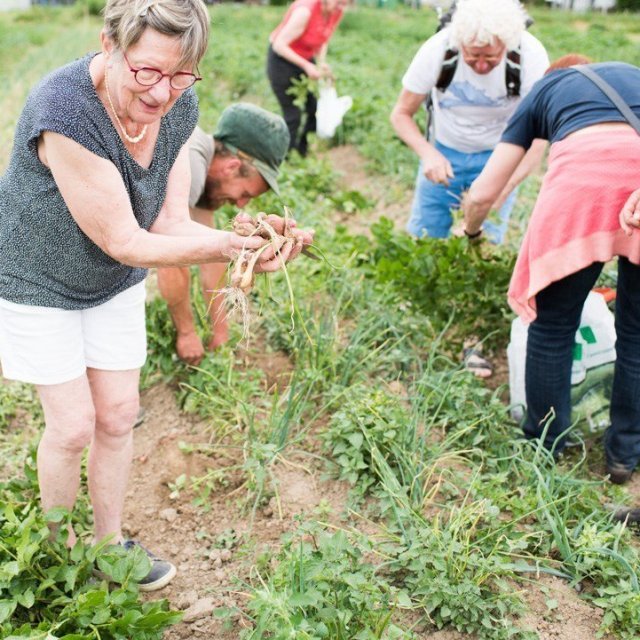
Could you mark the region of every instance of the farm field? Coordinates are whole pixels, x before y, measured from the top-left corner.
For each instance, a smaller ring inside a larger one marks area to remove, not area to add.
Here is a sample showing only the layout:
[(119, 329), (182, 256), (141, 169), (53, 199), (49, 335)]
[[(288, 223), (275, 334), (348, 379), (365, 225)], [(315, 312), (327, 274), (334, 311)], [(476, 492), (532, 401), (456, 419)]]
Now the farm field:
[[(339, 93), (353, 96), (354, 104), (332, 145), (317, 141), (309, 158), (287, 161), (282, 180), (283, 199), (301, 225), (314, 228), (323, 261), (296, 260), (286, 273), (259, 279), (251, 299), (251, 339), (241, 340), (241, 323), (232, 324), (232, 341), (195, 368), (182, 365), (173, 354), (174, 330), (151, 273), (148, 282), (148, 361), (143, 371), (144, 424), (136, 430), (134, 462), (126, 505), (126, 533), (178, 565), (178, 575), (168, 588), (151, 597), (138, 594), (135, 580), (146, 567), (141, 557), (124, 557), (107, 546), (65, 548), (60, 540), (51, 542), (38, 505), (34, 455), (43, 419), (32, 388), (4, 381), (0, 391), (0, 638), (91, 640), (266, 639), (588, 640), (640, 638), (640, 547), (636, 533), (611, 520), (616, 506), (640, 506), (639, 474), (624, 489), (605, 482), (601, 421), (584, 409), (574, 428), (575, 443), (556, 464), (545, 450), (521, 439), (518, 425), (510, 418), (506, 350), (512, 317), (505, 295), (520, 239), (541, 178), (533, 175), (523, 186), (505, 247), (470, 247), (465, 239), (415, 241), (403, 233), (417, 161), (393, 135), (388, 117), (405, 69), (418, 47), (436, 28), (432, 10), (356, 8), (350, 10), (329, 47)], [(28, 91), (48, 71), (99, 46), (100, 19), (82, 5), (0, 14), (0, 170), (6, 166), (16, 120)], [(202, 127), (211, 131), (222, 109), (235, 100), (249, 101), (279, 111), (264, 74), (267, 37), (285, 8), (225, 4), (212, 6), (213, 32), (198, 88)], [(552, 59), (572, 50), (598, 61), (618, 59), (640, 65), (640, 15), (571, 14), (532, 7), (533, 32), (546, 46)], [(483, 382), (461, 368), (462, 342), (470, 335), (479, 336), (496, 367), (494, 376)], [(91, 517), (84, 491), (71, 518), (84, 541), (90, 543)], [(270, 192), (247, 206), (248, 212), (280, 212), (283, 204)], [(124, 584), (111, 592), (90, 577), (93, 561)], [(222, 227), (235, 212), (229, 206), (215, 214)], [(202, 318), (206, 310), (194, 286)]]

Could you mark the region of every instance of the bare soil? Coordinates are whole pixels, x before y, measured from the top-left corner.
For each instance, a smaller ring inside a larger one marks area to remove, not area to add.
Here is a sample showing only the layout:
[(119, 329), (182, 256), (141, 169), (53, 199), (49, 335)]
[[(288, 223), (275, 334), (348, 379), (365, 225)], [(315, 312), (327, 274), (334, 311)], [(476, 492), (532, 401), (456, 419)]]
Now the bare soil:
[(412, 190), (407, 190), (400, 186), (396, 182), (378, 174), (373, 178), (367, 173), (364, 160), (355, 147), (347, 145), (331, 148), (327, 153), (327, 157), (333, 169), (341, 178), (341, 188), (358, 191), (374, 204), (372, 211), (368, 213), (366, 219), (362, 218), (357, 212), (352, 214), (342, 213), (336, 213), (336, 221), (346, 225), (352, 233), (368, 234), (370, 225), (384, 216), (395, 222), (397, 228), (403, 228), (408, 219), (413, 195)]
[(245, 597), (238, 585), (238, 579), (249, 579), (248, 568), (251, 563), (251, 552), (242, 547), (242, 554), (232, 542), (250, 538), (255, 544), (253, 553), (275, 548), (284, 532), (298, 527), (294, 517), (310, 513), (322, 504), (333, 513), (341, 513), (348, 490), (341, 482), (320, 482), (321, 470), (295, 461), (278, 464), (274, 470), (279, 489), (279, 501), (271, 499), (267, 505), (257, 510), (254, 519), (238, 505), (244, 491), (232, 473), (227, 476), (228, 485), (211, 493), (205, 509), (192, 504), (194, 494), (186, 489), (173, 496), (170, 486), (183, 474), (189, 479), (202, 477), (211, 470), (224, 469), (241, 461), (241, 453), (222, 449), (213, 453), (182, 453), (181, 443), (201, 444), (208, 441), (211, 430), (208, 424), (183, 414), (176, 403), (174, 390), (164, 385), (157, 385), (143, 394), (142, 404), (146, 409), (145, 422), (136, 430), (134, 461), (125, 515), (125, 532), (140, 541), (159, 555), (174, 562), (178, 568), (177, 578), (160, 594), (176, 606), (198, 617), (168, 630), (166, 639), (199, 637), (214, 638), (237, 638), (239, 630), (225, 631), (221, 623), (210, 615), (214, 608), (242, 606)]

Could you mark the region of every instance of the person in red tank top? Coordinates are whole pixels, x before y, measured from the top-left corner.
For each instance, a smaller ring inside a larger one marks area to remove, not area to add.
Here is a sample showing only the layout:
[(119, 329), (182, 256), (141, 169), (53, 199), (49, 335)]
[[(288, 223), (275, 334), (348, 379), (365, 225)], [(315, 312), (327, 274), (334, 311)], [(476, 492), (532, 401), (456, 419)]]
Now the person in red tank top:
[(314, 80), (331, 75), (331, 70), (325, 59), (329, 41), (342, 17), (349, 0), (295, 0), (285, 14), (281, 22), (271, 34), (267, 62), (267, 74), (272, 88), (281, 107), (290, 135), (290, 149), (296, 149), (302, 156), (306, 155), (308, 146), (307, 133), (315, 131), (316, 125), (315, 115), (317, 103), (314, 95), (308, 94), (304, 110), (307, 119), (301, 128), (303, 112), (294, 103), (294, 97), (286, 93), (291, 87), (294, 79), (298, 79), (305, 75)]

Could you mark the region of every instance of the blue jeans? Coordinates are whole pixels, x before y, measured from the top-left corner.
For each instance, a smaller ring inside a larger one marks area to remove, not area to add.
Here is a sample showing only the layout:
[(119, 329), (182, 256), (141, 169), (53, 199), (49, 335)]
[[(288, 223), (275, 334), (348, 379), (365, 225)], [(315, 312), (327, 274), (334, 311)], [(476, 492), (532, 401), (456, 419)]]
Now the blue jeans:
[[(553, 408), (556, 415), (549, 427), (544, 443), (545, 447), (560, 452), (565, 445), (566, 435), (562, 435), (571, 424), (570, 381), (574, 342), (585, 300), (602, 269), (603, 263), (597, 262), (559, 281), (553, 283), (536, 295), (537, 317), (529, 326), (526, 358), (525, 383), (527, 406), (527, 417), (523, 428), (526, 438), (540, 438), (548, 413)], [(610, 426), (605, 435), (605, 451), (608, 463), (618, 463), (631, 470), (640, 462), (640, 268), (621, 256), (618, 263), (618, 278), (615, 319), (616, 337), (616, 361), (610, 408)]]
[[(491, 154), (491, 151), (472, 153), (459, 152), (436, 142), (435, 148), (448, 159), (453, 169), (454, 175), (448, 186), (431, 182), (424, 176), (422, 164), (419, 166), (412, 209), (407, 229), (413, 235), (419, 237), (426, 235), (436, 238), (445, 238), (449, 236), (452, 220), (451, 210), (459, 209), (462, 195), (481, 172)], [(506, 232), (509, 218), (516, 199), (516, 193), (514, 189), (498, 212), (499, 222), (485, 221), (483, 226), (487, 237), (496, 244), (502, 243)]]

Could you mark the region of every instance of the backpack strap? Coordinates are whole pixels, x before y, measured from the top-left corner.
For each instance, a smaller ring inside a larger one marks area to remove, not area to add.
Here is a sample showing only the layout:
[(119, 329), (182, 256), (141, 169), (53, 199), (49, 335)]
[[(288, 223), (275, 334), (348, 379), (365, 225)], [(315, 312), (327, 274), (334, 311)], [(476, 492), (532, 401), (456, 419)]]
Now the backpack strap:
[(438, 79), (435, 86), (439, 91), (445, 91), (452, 81), (457, 65), (459, 57), (459, 49), (451, 48), (446, 50)]
[[(521, 83), (521, 61), (520, 46), (515, 49), (507, 51), (505, 58), (505, 83), (508, 97), (516, 97), (520, 95)], [(435, 86), (439, 91), (444, 92), (451, 83), (454, 76), (459, 58), (459, 49), (451, 48), (446, 50), (440, 72)]]
[[(521, 63), (520, 48), (519, 45), (516, 49), (507, 51), (505, 58), (505, 83), (508, 97), (516, 97), (520, 95), (521, 83)], [(440, 72), (435, 86), (439, 91), (444, 92), (450, 84), (454, 76), (459, 58), (459, 49), (451, 48), (446, 50)], [(433, 124), (433, 103), (430, 91), (425, 100), (425, 106), (427, 117), (425, 133), (425, 137), (430, 141), (431, 137)]]
[(520, 95), (521, 83), (521, 62), (520, 45), (515, 49), (507, 51), (505, 58), (505, 81), (508, 97), (517, 97)]

